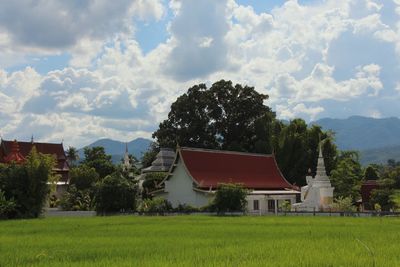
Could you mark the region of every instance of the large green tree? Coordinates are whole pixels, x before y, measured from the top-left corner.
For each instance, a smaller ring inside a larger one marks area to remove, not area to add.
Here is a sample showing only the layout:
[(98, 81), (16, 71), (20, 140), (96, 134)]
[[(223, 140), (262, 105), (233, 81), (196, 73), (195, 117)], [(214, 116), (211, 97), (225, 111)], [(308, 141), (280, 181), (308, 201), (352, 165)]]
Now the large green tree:
[(84, 164), (88, 166), (89, 167), (94, 168), (99, 175), (101, 179), (111, 174), (115, 171), (115, 167), (111, 160), (111, 156), (106, 154), (104, 148), (105, 147), (96, 146), (98, 147), (91, 147), (93, 148), (88, 147), (84, 148), (84, 152), (85, 158), (82, 162), (82, 164)]
[(311, 174), (315, 176), (320, 144), (322, 145), (323, 154), (328, 175), (335, 165), (335, 161), (337, 150), (332, 140), (331, 133), (322, 131), (321, 127), (315, 125), (308, 127), (305, 121), (301, 119), (295, 119), (286, 124), (286, 125), (282, 123), (278, 124), (275, 121), (274, 131), (272, 139), (273, 147), (279, 167), (282, 172), (289, 182), (298, 185), (305, 185), (305, 177), (309, 170), (311, 170)]
[(335, 189), (334, 191), (334, 195), (336, 198), (341, 197), (345, 198), (350, 196), (352, 200), (357, 200), (360, 196), (360, 190), (361, 184), (363, 177), (363, 171), (360, 163), (359, 162), (359, 156), (357, 152), (353, 151), (342, 151), (339, 155), (337, 159), (337, 164), (335, 168), (331, 173), (331, 179), (332, 185)]
[(396, 201), (392, 201), (396, 199), (400, 188), (400, 165), (395, 164), (391, 164), (389, 161), (388, 164), (385, 168), (383, 173), (378, 181), (379, 187), (378, 189), (373, 190), (371, 197), (371, 202), (370, 200), (371, 205), (378, 204), (382, 207), (383, 210), (388, 210), (398, 208)]
[(77, 149), (75, 147), (69, 146), (69, 147), (66, 152), (66, 156), (69, 164), (71, 167), (75, 166), (76, 163), (79, 159), (79, 155)]
[(255, 91), (254, 87), (244, 86), (238, 84), (233, 85), (231, 81), (222, 80), (215, 83), (209, 88), (204, 84), (195, 85), (173, 103), (167, 119), (160, 124), (158, 130), (153, 134), (153, 138), (156, 138), (161, 147), (174, 147), (178, 144), (182, 146), (209, 148), (242, 151), (254, 151), (255, 121), (267, 113), (273, 115), (271, 109), (263, 103), (269, 97)]

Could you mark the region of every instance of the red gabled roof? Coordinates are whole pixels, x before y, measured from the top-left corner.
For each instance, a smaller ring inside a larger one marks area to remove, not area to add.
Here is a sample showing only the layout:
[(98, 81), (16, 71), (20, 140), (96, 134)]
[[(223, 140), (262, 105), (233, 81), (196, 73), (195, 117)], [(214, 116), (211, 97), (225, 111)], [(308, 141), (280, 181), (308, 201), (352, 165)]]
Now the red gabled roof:
[(252, 189), (283, 189), (288, 188), (292, 189), (293, 187), (283, 176), (280, 171), (273, 155), (267, 155), (247, 153), (201, 149), (189, 148), (181, 148), (178, 152), (187, 170), (198, 185), (199, 188), (216, 188), (221, 183), (242, 183), (244, 187)]
[[(25, 159), (31, 151), (34, 145), (38, 153), (39, 152), (43, 154), (55, 155), (57, 162), (56, 168), (61, 170), (65, 170), (70, 169), (66, 161), (66, 158), (63, 146), (62, 144), (49, 143), (29, 142), (17, 141), (19, 149), (19, 152)], [(13, 145), (14, 141), (1, 140), (0, 157), (0, 162), (6, 163), (5, 158), (11, 154), (13, 150)]]

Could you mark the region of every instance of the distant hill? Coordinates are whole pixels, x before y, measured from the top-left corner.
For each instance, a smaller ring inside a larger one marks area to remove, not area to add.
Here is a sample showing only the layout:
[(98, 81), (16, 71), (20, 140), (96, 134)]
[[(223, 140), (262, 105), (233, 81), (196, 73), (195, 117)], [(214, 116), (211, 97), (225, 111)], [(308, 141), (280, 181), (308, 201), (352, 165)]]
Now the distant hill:
[(346, 119), (335, 119), (327, 118), (318, 120), (312, 123), (313, 124), (321, 125), (324, 130), (332, 130), (335, 134), (336, 143), (341, 150), (356, 150), (360, 151), (362, 164), (377, 163), (384, 163), (389, 159), (400, 160), (400, 119), (395, 117), (378, 119), (358, 116), (353, 116)]
[[(90, 147), (100, 146), (104, 147), (107, 154), (111, 155), (114, 163), (118, 163), (123, 157), (125, 150), (126, 143), (110, 139), (100, 139), (91, 144), (84, 147)], [(141, 138), (137, 138), (127, 143), (128, 147), (128, 152), (134, 156), (138, 159), (142, 158), (143, 153), (147, 151), (152, 141), (147, 139)], [(83, 159), (84, 157), (83, 148), (78, 150), (80, 158)]]
[(399, 146), (395, 146), (380, 148), (366, 150), (360, 151), (360, 158), (361, 162), (363, 165), (367, 165), (371, 163), (387, 163), (388, 159), (393, 159), (397, 161), (400, 161), (400, 144)]
[(336, 143), (340, 149), (346, 150), (351, 149), (362, 150), (400, 145), (400, 118), (389, 118), (377, 119), (358, 116), (353, 116), (346, 119), (333, 119), (327, 118), (315, 121), (315, 124), (322, 126), (324, 130), (333, 130), (335, 133)]

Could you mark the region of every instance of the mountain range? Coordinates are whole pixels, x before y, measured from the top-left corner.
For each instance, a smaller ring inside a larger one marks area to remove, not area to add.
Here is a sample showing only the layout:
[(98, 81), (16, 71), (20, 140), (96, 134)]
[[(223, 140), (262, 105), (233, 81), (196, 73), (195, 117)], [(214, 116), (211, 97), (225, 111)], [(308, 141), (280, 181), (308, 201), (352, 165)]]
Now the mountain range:
[(360, 159), (362, 164), (365, 165), (371, 163), (386, 163), (388, 159), (400, 160), (400, 119), (395, 117), (378, 119), (358, 116), (353, 116), (346, 119), (338, 119), (326, 118), (318, 120), (312, 123), (319, 125), (325, 130), (330, 130), (334, 132), (335, 136), (335, 142), (340, 150), (355, 150), (360, 151)]
[[(147, 151), (152, 142), (151, 140), (143, 138), (138, 138), (128, 142), (123, 142), (110, 139), (100, 139), (92, 143), (85, 147), (91, 148), (97, 146), (104, 147), (106, 154), (111, 155), (113, 163), (118, 163), (123, 158), (125, 151), (127, 145), (128, 153), (134, 156), (140, 160), (143, 155), (143, 153)], [(84, 147), (78, 150), (80, 158), (83, 159), (84, 157)]]
[[(340, 119), (324, 118), (311, 123), (319, 125), (325, 130), (330, 130), (334, 132), (335, 136), (335, 142), (340, 150), (356, 150), (360, 152), (360, 159), (362, 164), (365, 165), (372, 163), (386, 163), (388, 159), (394, 159), (400, 162), (400, 119), (395, 117), (378, 119), (358, 116), (353, 116), (346, 119)], [(129, 153), (140, 159), (145, 151), (148, 149), (152, 141), (144, 138), (138, 138), (126, 143), (110, 139), (100, 139), (89, 145), (87, 147), (101, 146), (105, 148), (105, 152), (111, 156), (114, 163), (120, 162), (125, 152), (125, 147), (127, 143)], [(83, 148), (78, 150), (81, 159), (83, 156)]]

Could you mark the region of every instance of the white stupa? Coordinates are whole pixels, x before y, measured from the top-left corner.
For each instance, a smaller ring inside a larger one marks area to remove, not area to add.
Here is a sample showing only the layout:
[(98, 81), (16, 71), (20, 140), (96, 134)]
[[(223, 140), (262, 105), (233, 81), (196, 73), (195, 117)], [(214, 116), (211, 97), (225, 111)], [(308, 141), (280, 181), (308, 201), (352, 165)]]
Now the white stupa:
[(329, 178), (326, 173), (324, 159), (322, 154), (322, 150), (320, 147), (319, 151), (319, 155), (317, 167), (317, 172), (315, 178), (308, 176), (306, 177), (307, 185), (301, 188), (301, 198), (302, 202), (294, 204), (293, 207), (296, 211), (321, 211), (330, 209), (333, 202), (333, 193), (334, 187), (332, 187)]

